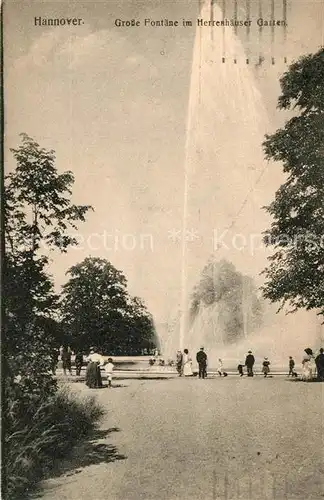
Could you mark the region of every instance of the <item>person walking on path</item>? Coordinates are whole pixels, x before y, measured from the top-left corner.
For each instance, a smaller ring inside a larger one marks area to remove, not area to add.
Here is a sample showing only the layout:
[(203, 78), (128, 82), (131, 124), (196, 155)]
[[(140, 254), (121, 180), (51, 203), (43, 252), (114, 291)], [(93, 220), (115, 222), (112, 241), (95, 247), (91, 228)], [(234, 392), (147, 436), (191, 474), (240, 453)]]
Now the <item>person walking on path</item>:
[(112, 358), (108, 358), (108, 362), (105, 366), (105, 371), (107, 378), (108, 388), (111, 388), (112, 384), (112, 379), (114, 367), (113, 360)]
[(219, 376), (227, 377), (228, 375), (226, 371), (224, 371), (223, 366), (223, 361), (220, 357), (218, 360), (218, 372)]
[(290, 376), (294, 376), (294, 370), (295, 362), (292, 356), (289, 356), (289, 370), (288, 377)]
[(183, 360), (183, 375), (186, 376), (191, 376), (193, 375), (192, 368), (192, 359), (190, 358), (188, 349), (184, 349)]
[(75, 358), (76, 374), (78, 376), (80, 376), (81, 371), (83, 364), (83, 353), (80, 351), (79, 350), (76, 354)]
[(246, 357), (245, 364), (247, 368), (247, 376), (249, 377), (253, 377), (254, 375), (253, 371), (253, 367), (255, 363), (255, 359), (252, 353), (252, 351), (248, 351), (248, 355)]
[(303, 375), (302, 377), (304, 381), (311, 381), (313, 377), (313, 374), (315, 366), (314, 354), (311, 348), (307, 348), (304, 350), (305, 354), (302, 361), (303, 371)]
[(219, 376), (222, 376), (223, 374), (223, 362), (221, 358), (219, 358), (218, 361), (218, 372)]
[(101, 388), (102, 386), (102, 381), (100, 367), (98, 362), (96, 361), (90, 361), (88, 364), (86, 371), (86, 385), (90, 388)]
[(244, 365), (240, 363), (237, 368), (239, 373), (240, 377), (243, 377), (244, 373), (244, 369), (243, 371)]
[(177, 371), (180, 377), (182, 376), (183, 372), (183, 355), (181, 351), (182, 350), (178, 350), (177, 352), (176, 359), (176, 365)]
[(51, 356), (51, 367), (52, 375), (54, 376), (56, 375), (56, 371), (58, 362), (59, 350), (56, 348), (55, 347), (52, 351)]
[(102, 355), (97, 352), (94, 348), (90, 348), (90, 353), (86, 360), (88, 364), (86, 371), (86, 385), (90, 388), (102, 388), (102, 380), (100, 367), (104, 365), (104, 359)]
[(204, 351), (204, 347), (201, 347), (199, 351), (198, 351), (196, 355), (196, 359), (198, 364), (199, 370), (199, 378), (205, 379), (204, 378), (206, 377), (207, 365), (207, 355)]
[(66, 374), (66, 370), (68, 370), (70, 375), (72, 375), (72, 363), (71, 361), (72, 353), (70, 348), (64, 347), (62, 350), (61, 358), (63, 367), (63, 372), (65, 376)]
[(263, 365), (262, 367), (262, 371), (264, 375), (265, 379), (267, 377), (270, 372), (270, 362), (267, 357), (264, 357)]
[(93, 347), (91, 348), (90, 349), (90, 353), (86, 360), (86, 361), (90, 362), (91, 361), (97, 362), (100, 366), (103, 366), (104, 364), (104, 357), (98, 352), (95, 351), (97, 350)]
[(320, 348), (320, 352), (315, 359), (316, 366), (317, 370), (317, 377), (319, 381), (324, 381), (324, 352), (323, 348)]

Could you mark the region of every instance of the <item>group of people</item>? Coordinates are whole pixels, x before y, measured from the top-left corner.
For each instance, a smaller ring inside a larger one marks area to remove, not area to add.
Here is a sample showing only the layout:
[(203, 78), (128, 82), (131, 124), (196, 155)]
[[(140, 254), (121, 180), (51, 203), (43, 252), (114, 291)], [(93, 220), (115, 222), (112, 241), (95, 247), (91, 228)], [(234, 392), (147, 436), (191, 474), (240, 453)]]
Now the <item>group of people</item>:
[[(62, 364), (63, 372), (66, 376), (67, 370), (71, 376), (72, 374), (72, 356), (73, 352), (70, 346), (61, 346), (59, 352)], [(76, 375), (80, 377), (82, 367), (84, 363), (84, 357), (82, 351), (78, 351), (75, 355), (75, 361)], [(57, 362), (57, 354), (53, 363), (52, 371), (54, 375), (56, 370)]]
[[(305, 351), (305, 355), (302, 361), (302, 365), (303, 371), (302, 376), (303, 380), (312, 380), (316, 375), (318, 381), (324, 381), (324, 352), (323, 348), (320, 348), (319, 353), (316, 357), (311, 349), (307, 348)], [(192, 368), (192, 359), (189, 355), (188, 349), (184, 349), (183, 354), (181, 350), (177, 350), (176, 361), (176, 365), (177, 371), (180, 377), (182, 376), (186, 377), (194, 375)], [(202, 346), (196, 355), (196, 360), (198, 364), (198, 377), (203, 379), (207, 377), (207, 372), (208, 358), (203, 346)], [(237, 368), (240, 376), (244, 376), (244, 368), (246, 368), (246, 373), (248, 377), (253, 377), (254, 375), (255, 358), (251, 350), (247, 354), (244, 364), (240, 363)], [(263, 358), (262, 365), (262, 373), (265, 378), (269, 376), (271, 364), (267, 356)], [(298, 377), (297, 372), (295, 370), (295, 361), (291, 355), (289, 358), (288, 377)], [(226, 377), (227, 373), (223, 368), (223, 361), (219, 357), (217, 371), (218, 375)]]
[[(80, 377), (82, 366), (87, 362), (86, 371), (86, 385), (90, 388), (96, 388), (103, 387), (101, 369), (103, 366), (107, 381), (107, 386), (111, 388), (114, 366), (112, 357), (106, 361), (102, 355), (96, 352), (94, 348), (91, 348), (88, 356), (84, 356), (83, 351), (77, 351), (75, 354), (75, 363), (76, 375)], [(61, 346), (59, 353), (62, 365), (64, 375), (67, 375), (67, 371), (72, 376), (72, 355), (73, 353), (71, 348), (67, 346)], [(57, 354), (55, 360), (55, 366), (53, 361), (52, 371), (55, 376), (57, 361)]]
[(324, 349), (320, 347), (319, 353), (316, 357), (314, 353), (310, 347), (304, 350), (305, 354), (302, 361), (302, 365), (303, 371), (302, 376), (303, 380), (313, 380), (316, 371), (317, 379), (322, 382), (324, 381)]
[[(96, 388), (103, 387), (101, 368), (103, 368), (107, 379), (107, 386), (111, 388), (114, 366), (112, 357), (105, 361), (105, 359), (102, 355), (96, 352), (92, 347), (89, 355), (84, 358), (83, 352), (79, 351), (75, 353), (75, 362), (76, 376), (80, 375), (82, 367), (85, 361), (87, 363), (86, 372), (86, 385), (90, 388)], [(302, 363), (302, 379), (306, 381), (311, 380), (316, 376), (319, 381), (324, 381), (324, 351), (322, 347), (319, 351), (319, 353), (316, 357), (311, 348), (306, 348)], [(178, 349), (176, 357), (176, 368), (180, 377), (188, 377), (194, 375), (192, 368), (192, 359), (187, 348), (182, 351)], [(255, 358), (252, 351), (248, 351), (244, 364), (240, 363), (237, 368), (240, 376), (244, 377), (244, 367), (248, 377), (254, 377)], [(64, 376), (68, 372), (72, 376), (72, 352), (71, 347), (60, 347), (60, 354)], [(196, 360), (198, 364), (198, 378), (205, 379), (207, 375), (208, 358), (204, 348), (202, 346), (196, 355)], [(264, 377), (268, 377), (270, 372), (270, 360), (265, 356), (262, 365), (262, 372)], [(288, 376), (297, 377), (295, 369), (295, 361), (290, 355)], [(223, 368), (223, 361), (219, 357), (217, 371), (218, 375), (222, 377), (226, 377), (227, 373)], [(57, 356), (56, 355), (56, 362), (52, 369), (54, 375), (57, 362)]]
[(86, 379), (85, 384), (90, 388), (99, 388), (103, 387), (103, 384), (101, 372), (101, 367), (105, 368), (104, 369), (107, 381), (107, 387), (110, 388), (112, 387), (112, 379), (114, 367), (113, 360), (112, 358), (108, 358), (107, 363), (104, 357), (98, 353), (96, 353), (94, 349), (91, 349), (89, 355), (86, 359), (87, 363), (88, 362), (86, 370)]
[(94, 348), (91, 348), (89, 356), (87, 356), (86, 360), (88, 364), (86, 370), (86, 379), (85, 384), (90, 388), (99, 388), (103, 387), (103, 384), (101, 372), (101, 368), (103, 366), (107, 381), (107, 387), (110, 388), (112, 387), (112, 380), (114, 367), (113, 360), (110, 356), (106, 362), (105, 359), (102, 355), (96, 352)]
[[(244, 364), (239, 364), (237, 368), (240, 376), (244, 376), (244, 367), (246, 367), (247, 371), (247, 375), (248, 377), (252, 377), (254, 376), (254, 372), (255, 358), (252, 352), (253, 351), (248, 351)], [(271, 364), (268, 358), (269, 357), (264, 357), (264, 359), (262, 363), (262, 372), (265, 378), (269, 376), (270, 370), (270, 364)]]
[[(176, 365), (177, 371), (180, 377), (182, 376), (186, 377), (194, 375), (192, 368), (192, 359), (189, 355), (188, 349), (184, 349), (182, 354), (181, 350), (177, 350), (176, 361)], [(207, 378), (207, 371), (208, 361), (207, 354), (202, 346), (196, 355), (196, 359), (199, 368), (198, 373), (198, 377), (202, 379)], [(218, 358), (218, 372), (219, 376), (227, 376), (227, 373), (223, 369), (223, 364), (222, 359)]]

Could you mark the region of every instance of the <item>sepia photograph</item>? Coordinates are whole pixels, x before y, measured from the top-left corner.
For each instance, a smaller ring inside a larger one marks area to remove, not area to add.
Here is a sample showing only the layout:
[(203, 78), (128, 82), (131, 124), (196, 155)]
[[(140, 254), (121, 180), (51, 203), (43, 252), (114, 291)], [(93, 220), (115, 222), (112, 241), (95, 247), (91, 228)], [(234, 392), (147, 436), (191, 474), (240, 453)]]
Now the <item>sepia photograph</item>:
[(2, 499), (9, 500), (324, 500), (324, 0), (3, 0), (2, 5), (3, 70), (2, 279)]

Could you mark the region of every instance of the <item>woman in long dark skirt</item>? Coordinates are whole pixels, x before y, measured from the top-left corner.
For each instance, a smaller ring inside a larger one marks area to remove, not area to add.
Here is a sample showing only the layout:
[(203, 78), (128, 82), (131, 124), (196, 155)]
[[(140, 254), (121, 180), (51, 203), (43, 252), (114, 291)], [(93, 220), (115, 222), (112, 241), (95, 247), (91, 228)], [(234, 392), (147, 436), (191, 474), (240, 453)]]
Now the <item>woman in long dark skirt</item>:
[(102, 387), (102, 380), (101, 376), (100, 367), (98, 363), (94, 361), (90, 361), (87, 367), (86, 372), (86, 385), (90, 388), (98, 388)]

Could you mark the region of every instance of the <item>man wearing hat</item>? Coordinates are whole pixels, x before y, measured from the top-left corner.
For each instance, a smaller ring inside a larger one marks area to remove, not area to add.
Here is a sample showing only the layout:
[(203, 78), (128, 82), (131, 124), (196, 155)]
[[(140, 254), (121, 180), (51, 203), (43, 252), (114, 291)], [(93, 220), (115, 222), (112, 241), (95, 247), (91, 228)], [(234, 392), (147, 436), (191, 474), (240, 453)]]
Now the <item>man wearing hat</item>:
[(317, 376), (318, 380), (322, 381), (323, 383), (324, 379), (324, 349), (320, 347), (320, 351), (318, 355), (315, 359), (316, 366), (317, 370)]
[(253, 355), (251, 349), (249, 352), (248, 350), (248, 354), (246, 357), (245, 364), (247, 368), (247, 374), (249, 377), (253, 377), (253, 368), (255, 361), (255, 359)]
[(201, 347), (199, 351), (197, 353), (196, 358), (199, 368), (199, 378), (205, 378), (207, 374), (206, 372), (207, 364), (207, 356), (205, 352), (204, 351), (204, 347)]

